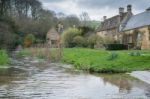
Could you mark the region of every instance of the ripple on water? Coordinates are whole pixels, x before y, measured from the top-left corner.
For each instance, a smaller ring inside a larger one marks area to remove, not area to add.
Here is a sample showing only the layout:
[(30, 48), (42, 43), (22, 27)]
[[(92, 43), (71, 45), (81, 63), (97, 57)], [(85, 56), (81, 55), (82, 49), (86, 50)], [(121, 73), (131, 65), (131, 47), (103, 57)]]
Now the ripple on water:
[[(123, 74), (121, 75), (103, 75), (105, 74), (97, 75), (93, 75), (85, 73), (74, 73), (73, 71), (67, 72), (69, 71), (66, 72), (65, 66), (59, 66), (62, 64), (45, 64), (41, 65), (41, 67), (36, 63), (38, 62), (32, 62), (28, 65), (32, 66), (32, 69), (27, 66), (24, 67), (27, 72), (23, 75), (17, 75), (9, 77), (10, 76), (3, 76), (3, 79), (0, 79), (1, 80), (6, 80), (4, 81), (0, 81), (0, 98), (4, 98), (28, 99), (26, 98), (33, 99), (102, 99), (109, 98), (107, 99), (116, 98), (125, 98), (123, 99), (130, 98), (150, 98), (150, 85), (139, 80), (131, 77), (128, 75)], [(27, 58), (26, 61), (28, 60)]]

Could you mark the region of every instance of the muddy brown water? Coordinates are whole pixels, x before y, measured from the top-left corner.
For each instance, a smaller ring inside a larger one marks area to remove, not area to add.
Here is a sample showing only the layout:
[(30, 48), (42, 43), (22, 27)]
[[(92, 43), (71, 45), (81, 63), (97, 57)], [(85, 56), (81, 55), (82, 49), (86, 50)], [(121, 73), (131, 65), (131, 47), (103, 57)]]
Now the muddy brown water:
[(13, 60), (13, 62), (11, 68), (6, 70), (0, 71), (0, 99), (150, 99), (150, 86), (149, 84), (134, 78), (126, 74), (92, 74), (86, 73), (79, 71), (74, 70), (70, 65), (66, 65), (57, 63), (51, 63), (44, 61), (41, 60), (39, 61), (28, 58), (24, 58), (26, 59), (21, 59)]

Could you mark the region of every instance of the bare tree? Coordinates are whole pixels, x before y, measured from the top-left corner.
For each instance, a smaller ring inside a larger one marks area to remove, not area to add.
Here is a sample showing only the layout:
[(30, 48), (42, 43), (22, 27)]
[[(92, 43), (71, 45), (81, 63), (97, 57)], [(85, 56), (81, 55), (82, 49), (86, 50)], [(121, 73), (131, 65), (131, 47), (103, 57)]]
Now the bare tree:
[(82, 25), (83, 26), (87, 26), (88, 25), (88, 21), (90, 21), (90, 18), (87, 12), (82, 12), (81, 16), (80, 14), (80, 18)]

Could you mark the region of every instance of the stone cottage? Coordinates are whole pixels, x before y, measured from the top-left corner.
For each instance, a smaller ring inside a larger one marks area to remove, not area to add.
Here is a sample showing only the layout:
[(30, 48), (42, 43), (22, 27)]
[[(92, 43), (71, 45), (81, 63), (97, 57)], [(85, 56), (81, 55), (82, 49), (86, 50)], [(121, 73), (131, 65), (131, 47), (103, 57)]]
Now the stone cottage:
[(57, 27), (58, 28), (52, 28), (48, 31), (46, 39), (47, 39), (47, 43), (52, 47), (58, 47), (58, 46), (60, 43), (61, 36), (60, 38), (62, 31), (63, 33), (63, 26), (60, 22)]
[(128, 45), (129, 45), (130, 48), (141, 49), (149, 49), (150, 47), (150, 8), (147, 8), (149, 9), (145, 9), (147, 10), (143, 12), (136, 15), (134, 15), (126, 22), (127, 23), (123, 25), (125, 26), (120, 27), (121, 32), (120, 30), (120, 32), (122, 40), (122, 43)]
[(124, 8), (120, 7), (119, 10), (119, 15), (117, 15), (107, 19), (105, 15), (104, 20), (103, 22), (102, 22), (100, 27), (98, 29), (97, 34), (101, 36), (102, 37), (109, 37), (107, 36), (114, 38), (116, 40), (120, 41), (121, 45), (122, 44), (128, 45), (128, 48), (131, 49), (149, 49), (150, 47), (150, 8), (146, 9), (147, 10), (143, 12), (135, 15), (132, 14), (132, 7), (133, 6), (129, 5), (127, 7), (127, 12), (124, 12)]
[(47, 43), (52, 47), (56, 47), (57, 45), (57, 44), (59, 37), (59, 33), (55, 30), (57, 29), (53, 28), (49, 30), (47, 34)]
[(127, 11), (125, 12), (123, 7), (120, 7), (119, 10), (119, 14), (110, 18), (106, 19), (108, 18), (105, 16), (104, 17), (104, 21), (102, 22), (100, 27), (98, 28), (97, 33), (99, 36), (104, 37), (109, 37), (107, 36), (114, 38), (116, 40), (120, 40), (120, 36), (119, 32), (120, 26), (124, 26), (125, 23), (126, 25), (126, 23), (130, 18), (132, 15), (132, 6), (130, 5), (127, 6)]

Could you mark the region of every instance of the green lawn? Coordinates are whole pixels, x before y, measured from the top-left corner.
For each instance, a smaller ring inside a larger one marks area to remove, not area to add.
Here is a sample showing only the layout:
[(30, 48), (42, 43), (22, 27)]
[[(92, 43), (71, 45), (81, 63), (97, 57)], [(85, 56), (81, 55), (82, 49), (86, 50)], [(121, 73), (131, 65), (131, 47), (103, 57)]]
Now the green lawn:
[(62, 61), (66, 63), (72, 64), (78, 69), (86, 70), (89, 71), (93, 72), (108, 73), (118, 73), (129, 72), (137, 70), (150, 70), (150, 50), (134, 51), (135, 50), (127, 51), (115, 51), (97, 50), (92, 49), (76, 48), (68, 49), (63, 49), (63, 56)]

